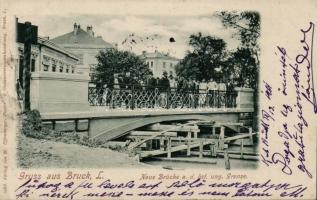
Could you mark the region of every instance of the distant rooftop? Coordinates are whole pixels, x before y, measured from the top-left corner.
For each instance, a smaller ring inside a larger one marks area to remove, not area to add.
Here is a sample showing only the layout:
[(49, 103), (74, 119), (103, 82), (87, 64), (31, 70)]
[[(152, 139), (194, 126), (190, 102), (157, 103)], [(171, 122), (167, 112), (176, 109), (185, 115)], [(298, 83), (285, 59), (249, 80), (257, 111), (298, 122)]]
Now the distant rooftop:
[(92, 26), (87, 26), (87, 27), (86, 31), (81, 28), (80, 26), (75, 23), (73, 31), (70, 32), (49, 40), (57, 44), (61, 45), (65, 47), (74, 46), (92, 46), (100, 48), (114, 48), (113, 45), (103, 40), (101, 36), (99, 36), (95, 37), (92, 28)]
[(154, 52), (149, 53), (144, 51), (140, 56), (142, 58), (160, 58), (172, 60), (176, 60), (178, 61), (181, 59), (174, 57), (170, 56), (169, 54), (165, 54), (161, 52), (156, 51)]
[(52, 49), (59, 52), (64, 54), (74, 59), (79, 60), (79, 58), (74, 54), (70, 52), (64, 48), (47, 39), (48, 38), (38, 37), (38, 44), (40, 44)]

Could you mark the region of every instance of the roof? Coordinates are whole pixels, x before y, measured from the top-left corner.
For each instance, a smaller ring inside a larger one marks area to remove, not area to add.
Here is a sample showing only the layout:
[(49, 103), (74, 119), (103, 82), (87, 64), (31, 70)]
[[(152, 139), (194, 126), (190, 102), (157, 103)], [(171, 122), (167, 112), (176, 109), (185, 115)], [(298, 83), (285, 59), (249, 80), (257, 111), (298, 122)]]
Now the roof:
[(90, 35), (87, 32), (80, 28), (79, 27), (76, 34), (74, 34), (74, 31), (72, 31), (63, 35), (57, 37), (50, 40), (51, 41), (57, 44), (59, 44), (63, 46), (72, 46), (72, 45), (76, 46), (80, 45), (81, 46), (87, 46), (87, 47), (91, 46), (103, 48), (113, 48), (113, 45), (105, 41), (100, 37), (94, 37)]
[(171, 55), (166, 54), (156, 51), (157, 52), (148, 53), (144, 53), (140, 55), (142, 59), (143, 58), (161, 58), (166, 59), (179, 61), (181, 59), (179, 59), (175, 57), (169, 56)]
[(38, 37), (38, 42), (39, 44), (47, 47), (64, 54), (76, 60), (79, 60), (79, 58), (74, 54), (62, 47), (49, 40), (42, 38)]

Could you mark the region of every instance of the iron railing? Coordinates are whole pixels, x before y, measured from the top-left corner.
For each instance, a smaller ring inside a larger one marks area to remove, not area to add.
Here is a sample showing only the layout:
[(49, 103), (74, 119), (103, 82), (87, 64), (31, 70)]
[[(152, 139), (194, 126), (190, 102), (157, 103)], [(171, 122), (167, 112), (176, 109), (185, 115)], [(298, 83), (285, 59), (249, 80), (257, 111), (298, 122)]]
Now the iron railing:
[(136, 86), (131, 85), (124, 87), (115, 86), (104, 88), (100, 88), (93, 86), (89, 86), (88, 95), (88, 101), (91, 106), (103, 106), (112, 109), (121, 108), (126, 109), (149, 108), (178, 109), (176, 108), (232, 108), (236, 107), (236, 101), (237, 93), (236, 91), (202, 90), (179, 90), (176, 88), (171, 88), (167, 89), (142, 86)]

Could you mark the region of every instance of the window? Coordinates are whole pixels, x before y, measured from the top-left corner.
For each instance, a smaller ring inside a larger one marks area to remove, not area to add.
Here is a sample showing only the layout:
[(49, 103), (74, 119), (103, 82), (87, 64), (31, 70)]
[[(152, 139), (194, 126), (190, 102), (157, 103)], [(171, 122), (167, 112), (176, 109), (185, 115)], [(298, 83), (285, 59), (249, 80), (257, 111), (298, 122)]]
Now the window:
[(166, 68), (166, 62), (163, 62), (163, 68)]
[(49, 65), (45, 64), (43, 64), (43, 71), (48, 71), (49, 69)]
[(173, 63), (170, 63), (170, 67), (173, 67)]
[(59, 69), (59, 73), (60, 71), (62, 74), (63, 70), (63, 65), (60, 65)]
[(66, 73), (69, 73), (69, 66), (67, 65), (66, 69)]
[(73, 65), (72, 68), (71, 73), (74, 73), (75, 71), (75, 67)]
[(43, 59), (42, 63), (43, 69), (42, 67), (43, 71), (49, 71), (49, 67), (50, 63), (49, 61), (49, 57), (45, 55), (43, 55)]
[(35, 72), (35, 59), (31, 59), (31, 72)]
[(151, 67), (153, 67), (153, 61), (151, 61)]
[(54, 64), (56, 63), (52, 64), (52, 72), (55, 72), (56, 70), (56, 64)]

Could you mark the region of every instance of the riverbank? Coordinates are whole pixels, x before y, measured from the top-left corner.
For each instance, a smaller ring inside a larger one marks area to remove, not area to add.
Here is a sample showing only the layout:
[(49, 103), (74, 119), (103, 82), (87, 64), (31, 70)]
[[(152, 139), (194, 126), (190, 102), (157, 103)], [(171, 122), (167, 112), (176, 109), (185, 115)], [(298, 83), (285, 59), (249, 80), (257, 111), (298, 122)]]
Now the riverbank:
[(77, 144), (68, 144), (63, 142), (59, 142), (43, 139), (38, 139), (27, 137), (21, 134), (17, 135), (18, 143), (17, 149), (18, 161), (18, 166), (25, 168), (113, 168), (111, 167), (133, 168), (148, 167), (148, 166), (130, 158), (126, 154), (114, 151), (106, 148), (102, 148), (98, 147), (97, 148), (85, 146)]

